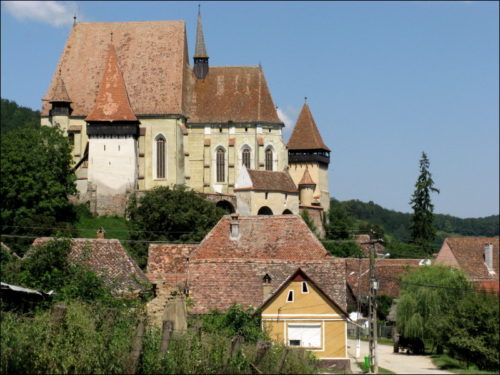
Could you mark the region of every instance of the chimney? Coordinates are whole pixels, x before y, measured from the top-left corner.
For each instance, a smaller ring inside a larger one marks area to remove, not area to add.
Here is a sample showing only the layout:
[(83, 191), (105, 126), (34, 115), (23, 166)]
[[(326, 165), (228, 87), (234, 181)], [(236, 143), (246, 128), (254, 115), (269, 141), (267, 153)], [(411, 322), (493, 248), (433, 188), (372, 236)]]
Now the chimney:
[(264, 300), (270, 295), (272, 291), (271, 284), (271, 277), (267, 274), (263, 277), (262, 281), (263, 289), (263, 300)]
[(105, 237), (105, 231), (103, 227), (100, 227), (97, 231), (97, 238), (100, 239), (104, 239)]
[(231, 240), (235, 240), (239, 239), (240, 235), (239, 230), (239, 222), (238, 220), (239, 216), (237, 213), (233, 213), (232, 215), (231, 213), (230, 233), (230, 238)]
[(485, 263), (490, 274), (495, 274), (495, 272), (493, 268), (493, 243), (489, 243), (484, 245), (484, 257)]

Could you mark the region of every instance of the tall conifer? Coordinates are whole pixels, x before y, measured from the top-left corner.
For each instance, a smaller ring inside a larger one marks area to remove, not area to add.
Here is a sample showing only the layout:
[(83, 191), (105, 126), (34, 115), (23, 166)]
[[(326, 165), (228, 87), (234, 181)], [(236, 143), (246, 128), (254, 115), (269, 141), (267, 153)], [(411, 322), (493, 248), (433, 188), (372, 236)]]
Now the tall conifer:
[(438, 189), (434, 187), (434, 182), (429, 171), (430, 163), (425, 152), (422, 152), (422, 156), (420, 160), (420, 174), (415, 184), (415, 190), (412, 196), (410, 203), (414, 211), (411, 221), (410, 229), (411, 231), (411, 241), (431, 255), (432, 249), (431, 242), (436, 238), (436, 229), (433, 223), (433, 206), (430, 195), (433, 191), (439, 193)]

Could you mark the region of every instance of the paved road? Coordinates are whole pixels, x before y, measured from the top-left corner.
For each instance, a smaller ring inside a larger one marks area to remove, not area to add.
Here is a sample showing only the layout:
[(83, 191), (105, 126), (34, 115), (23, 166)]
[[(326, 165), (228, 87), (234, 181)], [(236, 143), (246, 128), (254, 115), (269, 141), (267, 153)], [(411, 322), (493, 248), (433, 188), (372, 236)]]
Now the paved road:
[[(379, 366), (387, 369), (399, 374), (453, 374), (450, 372), (438, 369), (433, 364), (429, 356), (419, 355), (409, 355), (401, 353), (393, 353), (393, 347), (390, 345), (384, 345), (378, 344), (378, 358)], [(355, 340), (348, 339), (348, 350), (350, 358), (354, 358), (356, 344)], [(359, 361), (363, 360), (364, 356), (368, 355), (369, 350), (367, 341), (361, 341), (361, 355)], [(353, 372), (357, 372), (358, 368), (352, 365)], [(351, 364), (353, 365), (353, 360), (351, 360)]]

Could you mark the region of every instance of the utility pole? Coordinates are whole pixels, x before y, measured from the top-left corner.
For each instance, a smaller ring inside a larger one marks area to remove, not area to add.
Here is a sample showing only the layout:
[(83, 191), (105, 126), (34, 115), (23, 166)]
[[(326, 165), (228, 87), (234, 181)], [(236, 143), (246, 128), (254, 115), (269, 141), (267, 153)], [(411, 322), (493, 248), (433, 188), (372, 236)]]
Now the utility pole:
[(369, 345), (370, 367), (370, 373), (378, 373), (377, 341), (377, 310), (376, 295), (378, 287), (378, 282), (376, 279), (375, 267), (376, 247), (376, 243), (383, 241), (379, 239), (371, 239), (370, 258), (370, 282), (369, 305), (369, 330), (370, 336)]

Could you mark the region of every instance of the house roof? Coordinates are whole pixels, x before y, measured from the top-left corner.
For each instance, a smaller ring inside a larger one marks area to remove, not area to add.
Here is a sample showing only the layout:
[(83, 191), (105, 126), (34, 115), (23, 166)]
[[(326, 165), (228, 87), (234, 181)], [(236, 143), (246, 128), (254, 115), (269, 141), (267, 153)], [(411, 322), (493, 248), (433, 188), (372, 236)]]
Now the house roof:
[(260, 67), (244, 66), (238, 66), (228, 67), (210, 67), (207, 76), (202, 80), (196, 80), (193, 74), (189, 76), (190, 82), (188, 90), (189, 114), (189, 123), (226, 123), (230, 121), (236, 123), (257, 122), (283, 124), (279, 118), (263, 73)]
[(87, 116), (86, 121), (107, 121), (111, 122), (116, 121), (138, 121), (130, 106), (126, 88), (119, 65), (116, 52), (112, 44), (108, 45), (108, 53), (102, 78), (94, 107), (90, 114)]
[(330, 256), (321, 243), (309, 229), (301, 217), (296, 215), (254, 216), (239, 216), (237, 220), (239, 225), (239, 236), (236, 240), (230, 239), (230, 230), (231, 216), (225, 215), (206, 236), (190, 259), (279, 259), (293, 261), (316, 260), (325, 259)]
[(299, 183), (299, 187), (301, 185), (316, 185), (316, 184), (313, 180), (308, 170), (308, 168), (306, 168), (302, 177)]
[(64, 82), (62, 78), (59, 73), (56, 79), (55, 85), (53, 90), (51, 94), (49, 102), (62, 102), (71, 103), (71, 100), (67, 92)]
[[(399, 278), (406, 273), (412, 268), (417, 267), (423, 262), (419, 259), (376, 259), (376, 277), (379, 283), (378, 294), (384, 294), (393, 297), (398, 297), (400, 290), (400, 282)], [(369, 292), (369, 259), (365, 258), (360, 259), (354, 258), (346, 258), (346, 281), (354, 296), (368, 296)], [(358, 281), (359, 274), (361, 276)]]
[(183, 106), (184, 76), (188, 61), (185, 27), (184, 21), (149, 21), (144, 22), (78, 23), (73, 26), (64, 48), (42, 106), (42, 116), (47, 116), (50, 108), (48, 101), (57, 83), (57, 79), (60, 71), (70, 98), (72, 99), (73, 116), (87, 116), (94, 107), (108, 52), (107, 46), (111, 40), (115, 48), (133, 113), (137, 115), (152, 114), (182, 114), (184, 110)]
[(288, 148), (290, 151), (297, 150), (319, 150), (330, 151), (330, 150), (323, 141), (315, 122), (309, 107), (307, 103), (304, 103), (291, 136), (288, 142)]
[[(454, 256), (460, 267), (473, 279), (499, 279), (499, 237), (451, 237), (445, 239), (446, 244), (449, 246)], [(490, 275), (484, 260), (484, 246), (490, 243), (493, 245), (493, 268), (496, 275)]]
[[(75, 238), (71, 240), (71, 251), (68, 257), (76, 263), (87, 266), (98, 275), (102, 277), (105, 283), (110, 286), (115, 294), (119, 294), (136, 291), (145, 289), (141, 282), (148, 282), (148, 280), (136, 263), (117, 239), (97, 239)], [(50, 241), (54, 238), (46, 237), (34, 239), (32, 250), (33, 249)]]
[(250, 179), (251, 186), (237, 186), (234, 191), (243, 190), (275, 191), (293, 193), (297, 193), (298, 190), (293, 180), (287, 171), (274, 171), (260, 170), (246, 169), (247, 172)]
[(172, 286), (178, 282), (186, 280), (188, 261), (193, 252), (198, 248), (198, 244), (151, 244), (149, 247), (148, 254), (147, 273), (146, 275), (151, 282), (161, 281)]
[(261, 309), (264, 310), (271, 302), (275, 300), (284, 289), (293, 281), (300, 279), (300, 281), (306, 281), (314, 287), (315, 287), (322, 297), (335, 306), (341, 311), (346, 318), (349, 316), (345, 310), (340, 306), (326, 293), (299, 267), (296, 271), (292, 274), (275, 290), (266, 298), (264, 302), (261, 306)]
[(315, 283), (329, 298), (333, 300), (344, 310), (346, 309), (346, 299), (345, 266), (345, 259), (337, 258), (328, 258), (321, 260), (306, 259), (302, 261), (262, 259), (249, 260), (245, 259), (197, 259), (193, 257), (189, 263), (188, 280), (190, 296), (195, 302), (190, 311), (196, 314), (207, 313), (214, 309), (223, 311), (227, 309), (234, 303), (257, 308), (264, 302), (263, 279), (266, 274), (271, 277), (271, 289), (277, 289), (299, 267), (309, 275), (314, 275)]

